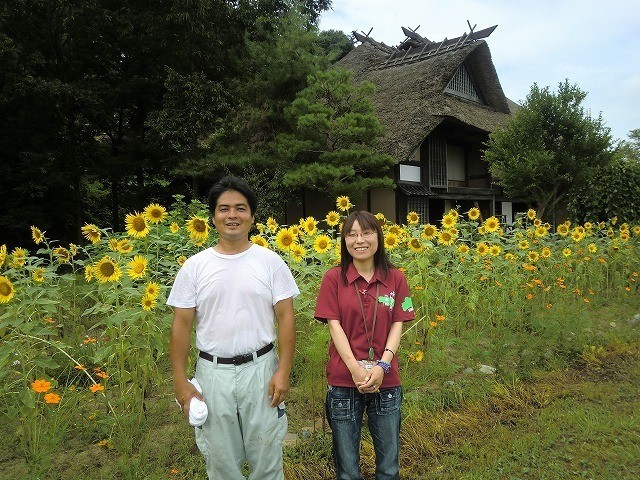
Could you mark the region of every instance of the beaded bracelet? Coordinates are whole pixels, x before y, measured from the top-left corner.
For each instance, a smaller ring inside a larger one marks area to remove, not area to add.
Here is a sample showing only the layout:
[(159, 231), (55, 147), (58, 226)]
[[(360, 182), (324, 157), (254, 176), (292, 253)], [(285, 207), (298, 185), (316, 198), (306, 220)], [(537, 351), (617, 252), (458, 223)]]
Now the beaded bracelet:
[(377, 362), (377, 366), (380, 366), (383, 370), (385, 374), (388, 374), (390, 372), (391, 366), (389, 363), (379, 360)]
[(392, 350), (388, 348), (385, 348), (384, 351), (390, 351), (388, 352), (392, 353), (392, 360), (395, 355), (395, 352)]

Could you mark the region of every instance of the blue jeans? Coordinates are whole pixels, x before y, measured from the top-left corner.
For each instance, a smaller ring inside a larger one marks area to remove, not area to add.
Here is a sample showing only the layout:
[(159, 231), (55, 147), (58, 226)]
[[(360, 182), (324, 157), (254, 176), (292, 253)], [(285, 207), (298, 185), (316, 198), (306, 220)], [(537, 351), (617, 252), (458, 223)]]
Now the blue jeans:
[(359, 466), (361, 432), (363, 413), (367, 411), (368, 425), (372, 439), (376, 457), (376, 480), (397, 480), (399, 476), (399, 449), (400, 409), (402, 398), (402, 387), (386, 388), (377, 393), (362, 394), (355, 388), (329, 386), (326, 402), (327, 417), (332, 430), (334, 463), (338, 480), (363, 480)]

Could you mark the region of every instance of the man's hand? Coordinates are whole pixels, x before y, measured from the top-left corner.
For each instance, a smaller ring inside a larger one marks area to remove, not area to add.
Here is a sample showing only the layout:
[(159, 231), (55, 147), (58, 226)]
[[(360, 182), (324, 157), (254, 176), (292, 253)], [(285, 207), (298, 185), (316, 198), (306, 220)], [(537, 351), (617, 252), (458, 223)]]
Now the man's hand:
[(174, 382), (174, 394), (176, 399), (180, 405), (182, 410), (188, 419), (189, 414), (189, 410), (191, 399), (195, 397), (204, 402), (204, 400), (200, 393), (196, 389), (189, 381), (185, 379), (184, 381), (179, 382)]
[(280, 404), (284, 400), (288, 393), (290, 388), (290, 379), (288, 374), (278, 369), (271, 378), (269, 385), (269, 396), (271, 399), (271, 407), (275, 407)]

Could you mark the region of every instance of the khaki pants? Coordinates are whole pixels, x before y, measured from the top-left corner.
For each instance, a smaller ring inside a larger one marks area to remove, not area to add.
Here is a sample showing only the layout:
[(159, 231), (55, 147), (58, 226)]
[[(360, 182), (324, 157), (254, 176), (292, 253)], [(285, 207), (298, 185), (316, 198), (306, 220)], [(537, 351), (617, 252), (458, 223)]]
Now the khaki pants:
[(271, 351), (249, 362), (239, 366), (220, 364), (199, 358), (196, 369), (196, 378), (202, 387), (204, 399), (208, 408), (208, 418), (203, 426), (195, 428), (196, 444), (205, 457), (209, 480), (244, 480), (242, 470), (246, 459), (249, 465), (251, 473), (248, 478), (252, 480), (283, 480), (282, 453), (282, 442), (287, 430), (288, 423), (284, 408), (284, 403), (275, 408), (271, 407), (268, 392), (270, 380), (277, 367), (278, 360), (275, 352)]

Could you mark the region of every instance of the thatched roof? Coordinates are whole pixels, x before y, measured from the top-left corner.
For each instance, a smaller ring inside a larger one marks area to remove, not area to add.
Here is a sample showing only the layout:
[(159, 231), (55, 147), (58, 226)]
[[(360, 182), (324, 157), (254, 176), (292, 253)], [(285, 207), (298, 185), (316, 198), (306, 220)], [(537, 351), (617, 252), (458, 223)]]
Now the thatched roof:
[[(377, 88), (372, 100), (376, 108), (376, 114), (386, 129), (381, 145), (383, 151), (391, 155), (398, 161), (406, 161), (419, 146), (426, 136), (445, 120), (451, 120), (485, 132), (490, 132), (507, 121), (511, 112), (509, 103), (501, 87), (488, 46), (484, 40), (477, 40), (470, 44), (416, 61), (383, 67), (390, 54), (368, 43), (361, 43), (337, 64), (354, 72), (354, 80), (358, 82), (366, 80), (371, 81)], [(487, 105), (483, 105), (443, 92), (457, 70), (464, 63), (473, 78)]]

